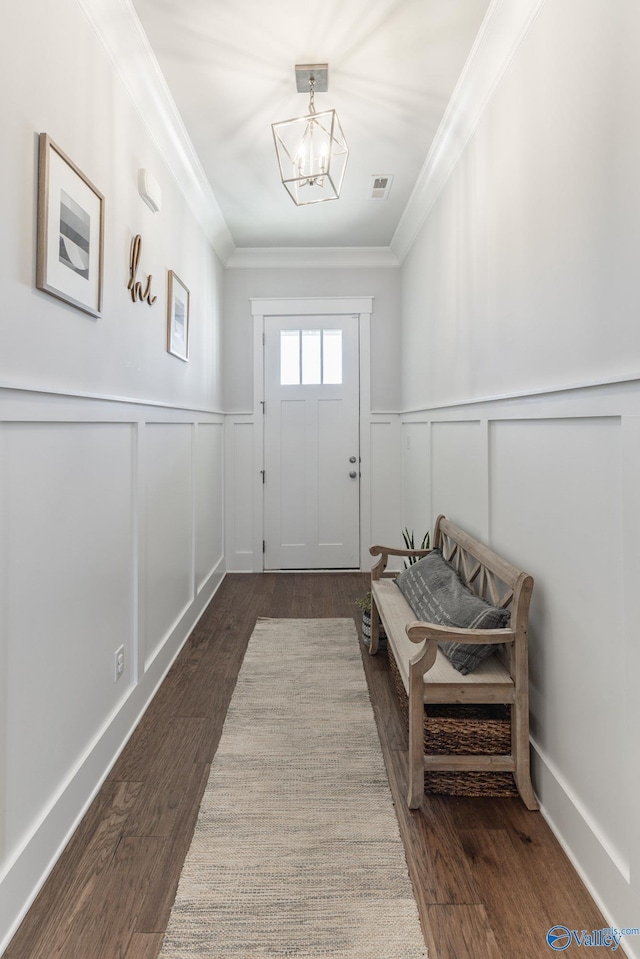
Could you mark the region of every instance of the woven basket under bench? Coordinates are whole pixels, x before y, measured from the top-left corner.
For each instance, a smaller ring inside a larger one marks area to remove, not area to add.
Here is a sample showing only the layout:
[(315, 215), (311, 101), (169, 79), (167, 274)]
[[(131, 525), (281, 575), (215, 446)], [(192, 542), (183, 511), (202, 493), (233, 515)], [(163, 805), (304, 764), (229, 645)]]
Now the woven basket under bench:
[[(425, 709), (424, 726), (424, 753), (436, 755), (457, 754), (496, 755), (509, 753), (511, 739), (510, 706), (500, 704), (478, 705), (431, 704)], [(425, 793), (444, 795), (504, 797), (518, 796), (518, 791), (512, 774), (508, 772), (485, 772), (479, 771), (449, 772), (433, 771), (425, 773)], [(407, 731), (409, 727), (408, 697), (391, 649), (387, 647), (387, 653), (402, 715)]]

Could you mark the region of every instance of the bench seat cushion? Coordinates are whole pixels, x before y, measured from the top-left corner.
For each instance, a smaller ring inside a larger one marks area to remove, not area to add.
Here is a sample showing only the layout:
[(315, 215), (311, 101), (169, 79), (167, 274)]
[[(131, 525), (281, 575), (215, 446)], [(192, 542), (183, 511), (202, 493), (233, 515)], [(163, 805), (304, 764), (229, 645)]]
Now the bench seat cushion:
[[(460, 674), (439, 648), (435, 663), (424, 675), (424, 702), (451, 702), (451, 685), (459, 687), (459, 702), (468, 701), (464, 691), (468, 686), (469, 702), (511, 702), (513, 698), (513, 681), (504, 663), (496, 656), (487, 659), (471, 674)], [(409, 660), (415, 656), (417, 649), (406, 634), (406, 625), (415, 620), (415, 614), (392, 579), (382, 579), (371, 584), (373, 597), (386, 629), (388, 641), (391, 646), (407, 695), (409, 690)], [(477, 688), (482, 686), (503, 687), (503, 696), (477, 700)], [(438, 695), (441, 687), (444, 692), (443, 696)]]
[[(418, 620), (445, 626), (476, 629), (493, 629), (508, 628), (510, 624), (510, 611), (493, 606), (473, 593), (471, 589), (463, 584), (455, 570), (445, 561), (439, 549), (434, 549), (426, 556), (400, 573), (395, 582), (406, 598)], [(495, 644), (443, 643), (439, 647), (458, 671), (465, 675), (473, 671), (496, 650)]]

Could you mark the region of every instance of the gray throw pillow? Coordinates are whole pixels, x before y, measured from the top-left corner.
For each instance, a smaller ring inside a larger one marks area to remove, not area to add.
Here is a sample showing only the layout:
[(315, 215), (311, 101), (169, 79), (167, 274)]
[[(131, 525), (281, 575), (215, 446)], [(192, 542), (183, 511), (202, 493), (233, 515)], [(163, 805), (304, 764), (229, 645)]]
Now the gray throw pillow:
[[(509, 628), (511, 611), (494, 607), (474, 594), (471, 589), (462, 583), (455, 571), (444, 559), (439, 549), (434, 549), (427, 556), (410, 566), (398, 575), (396, 582), (419, 620), (451, 627), (486, 629)], [(458, 671), (465, 675), (471, 672), (498, 647), (492, 644), (473, 644), (440, 642), (440, 647)]]

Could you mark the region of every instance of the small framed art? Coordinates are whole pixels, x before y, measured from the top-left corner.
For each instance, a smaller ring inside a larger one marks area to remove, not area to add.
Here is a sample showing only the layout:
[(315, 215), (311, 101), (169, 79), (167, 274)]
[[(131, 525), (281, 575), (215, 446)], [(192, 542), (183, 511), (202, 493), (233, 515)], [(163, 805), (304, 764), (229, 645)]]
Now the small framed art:
[(168, 274), (168, 308), (167, 331), (167, 349), (169, 353), (184, 361), (188, 361), (189, 327), (189, 302), (190, 294), (188, 289), (171, 269)]
[(70, 159), (57, 146), (46, 133), (40, 133), (38, 198), (36, 287), (95, 317), (100, 317), (102, 309), (104, 236), (104, 197)]

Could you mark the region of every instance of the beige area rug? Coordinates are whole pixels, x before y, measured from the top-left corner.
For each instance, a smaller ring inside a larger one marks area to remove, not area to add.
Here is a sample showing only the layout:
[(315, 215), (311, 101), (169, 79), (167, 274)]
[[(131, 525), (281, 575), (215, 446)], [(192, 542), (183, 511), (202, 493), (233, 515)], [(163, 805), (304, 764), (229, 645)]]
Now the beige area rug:
[(427, 955), (378, 738), (353, 620), (345, 619), (261, 619), (256, 625), (241, 669), (182, 874), (160, 959), (321, 959), (423, 959)]

